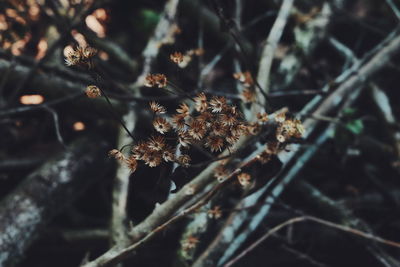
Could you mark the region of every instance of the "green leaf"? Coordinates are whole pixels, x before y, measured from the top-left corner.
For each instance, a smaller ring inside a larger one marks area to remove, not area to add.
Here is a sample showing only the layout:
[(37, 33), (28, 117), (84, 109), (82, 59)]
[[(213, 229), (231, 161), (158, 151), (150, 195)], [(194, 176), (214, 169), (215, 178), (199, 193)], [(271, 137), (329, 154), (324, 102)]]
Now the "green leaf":
[(150, 29), (154, 28), (157, 24), (160, 18), (160, 14), (150, 9), (142, 9), (140, 12), (141, 21), (143, 28), (147, 30)]
[(362, 133), (364, 129), (364, 126), (362, 120), (358, 119), (357, 120), (353, 120), (347, 123), (345, 128), (356, 135), (358, 135)]

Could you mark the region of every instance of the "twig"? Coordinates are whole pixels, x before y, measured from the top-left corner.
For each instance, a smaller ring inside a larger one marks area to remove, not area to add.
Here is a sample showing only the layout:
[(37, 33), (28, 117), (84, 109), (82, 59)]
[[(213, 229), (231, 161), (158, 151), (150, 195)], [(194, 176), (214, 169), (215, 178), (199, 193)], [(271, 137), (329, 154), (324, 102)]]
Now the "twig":
[(272, 27), (262, 51), (257, 78), (258, 81), (264, 89), (267, 94), (270, 87), (270, 74), (272, 63), (278, 43), (282, 35), (284, 29), (286, 25), (294, 0), (284, 0), (282, 4), (277, 17)]
[(400, 19), (400, 11), (393, 1), (394, 0), (386, 0), (386, 2), (390, 7), (397, 18), (399, 21)]
[(295, 217), (276, 226), (270, 230), (260, 238), (258, 239), (237, 256), (224, 265), (224, 267), (229, 267), (231, 266), (246, 255), (253, 250), (264, 241), (269, 237), (285, 227), (296, 223), (305, 221), (309, 221), (329, 227), (355, 235), (381, 243), (398, 248), (400, 248), (400, 243), (382, 238), (347, 226), (345, 226), (328, 221), (318, 218), (311, 216), (303, 216), (299, 217)]
[(300, 251), (294, 249), (285, 245), (280, 246), (285, 250), (301, 259), (305, 260), (311, 264), (315, 266), (322, 267), (327, 267), (327, 265), (322, 263), (318, 262), (312, 258), (308, 255)]
[[(111, 245), (126, 246), (127, 244), (128, 223), (127, 208), (128, 193), (129, 189), (130, 171), (127, 167), (120, 163), (117, 168), (116, 175), (114, 179), (114, 182), (112, 194), (112, 211), (110, 227), (111, 241)], [(126, 115), (121, 119), (126, 122), (126, 127), (131, 131), (133, 131), (136, 125), (137, 120), (136, 113), (130, 109)], [(131, 142), (131, 138), (121, 126), (119, 133), (117, 146), (120, 147), (127, 144)]]
[(44, 109), (49, 112), (52, 116), (54, 123), (55, 130), (58, 142), (66, 149), (67, 147), (64, 141), (60, 131), (59, 122), (59, 118), (57, 113), (55, 110), (48, 106), (45, 106)]

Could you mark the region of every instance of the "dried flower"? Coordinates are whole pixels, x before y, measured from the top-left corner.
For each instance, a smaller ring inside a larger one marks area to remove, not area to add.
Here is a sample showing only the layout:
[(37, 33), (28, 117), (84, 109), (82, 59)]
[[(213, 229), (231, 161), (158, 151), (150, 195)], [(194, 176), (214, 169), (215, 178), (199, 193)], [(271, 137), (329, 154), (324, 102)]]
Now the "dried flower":
[(228, 109), (226, 113), (220, 114), (220, 119), (224, 125), (230, 126), (234, 125), (237, 121), (237, 112), (236, 114), (232, 112), (236, 109), (232, 109), (234, 108), (232, 107)]
[(147, 151), (143, 156), (143, 160), (146, 162), (144, 163), (150, 167), (154, 167), (158, 166), (161, 162), (162, 161), (162, 157), (160, 153), (160, 151)]
[(264, 112), (265, 113), (259, 113), (261, 112), (257, 113), (257, 119), (262, 122), (267, 122), (268, 120), (268, 114)]
[(89, 87), (88, 85), (85, 92), (86, 94), (89, 98), (96, 98), (100, 96), (101, 96), (101, 91), (97, 86), (93, 85), (89, 85)]
[(208, 107), (207, 98), (205, 94), (204, 93), (200, 93), (194, 98), (195, 104), (195, 109), (199, 112), (204, 112), (206, 111)]
[(246, 103), (251, 103), (255, 102), (256, 98), (256, 94), (254, 90), (249, 88), (246, 88), (242, 91), (241, 96), (242, 100)]
[(169, 147), (169, 146), (165, 148), (162, 152), (162, 157), (164, 160), (164, 161), (168, 162), (176, 160), (175, 159), (175, 153), (174, 149), (170, 148), (172, 147)]
[(190, 124), (190, 126), (188, 132), (191, 137), (196, 140), (200, 140), (201, 139), (205, 136), (206, 132), (205, 122), (200, 120), (193, 120)]
[(166, 113), (166, 111), (165, 107), (164, 107), (158, 103), (154, 101), (153, 101), (149, 103), (151, 109), (154, 113), (158, 114), (162, 114)]
[(286, 140), (285, 136), (281, 134), (279, 134), (276, 136), (277, 140), (281, 143), (284, 143)]
[(144, 86), (149, 87), (153, 87), (164, 88), (167, 84), (167, 79), (165, 75), (163, 74), (148, 74), (145, 79), (145, 81)]
[(199, 241), (199, 239), (193, 236), (189, 236), (181, 243), (182, 247), (183, 250), (186, 251), (194, 249)]
[(138, 163), (137, 162), (137, 161), (134, 156), (129, 157), (126, 161), (125, 161), (127, 165), (127, 167), (132, 171), (130, 172), (135, 172), (137, 168)]
[(239, 182), (243, 187), (247, 187), (250, 183), (251, 176), (247, 173), (240, 173), (237, 177)]
[(183, 104), (180, 104), (179, 108), (175, 110), (178, 112), (178, 113), (183, 115), (188, 116), (189, 114), (189, 106), (185, 103), (181, 103)]
[(296, 129), (297, 130), (295, 135), (294, 136), (298, 138), (300, 138), (304, 135), (305, 131), (305, 129), (303, 125), (300, 120), (296, 120), (294, 121)]
[(192, 137), (189, 134), (189, 133), (185, 131), (181, 131), (180, 133), (179, 131), (179, 138), (178, 138), (180, 145), (182, 145), (184, 147), (189, 147), (190, 144), (191, 146), (193, 139), (192, 141)]
[(172, 61), (177, 64), (182, 63), (183, 61), (183, 54), (180, 52), (174, 52), (174, 53), (170, 55), (170, 57), (171, 61)]
[(246, 130), (247, 134), (251, 135), (255, 135), (258, 134), (261, 129), (260, 125), (257, 123), (252, 123), (246, 126)]
[(161, 117), (158, 117), (154, 119), (153, 124), (154, 129), (158, 132), (162, 134), (163, 134), (167, 132), (171, 129), (171, 126), (167, 120)]
[(259, 160), (261, 164), (264, 164), (270, 161), (271, 159), (271, 153), (270, 155), (267, 151), (263, 151), (262, 153), (257, 156), (258, 162)]
[(191, 159), (189, 155), (183, 154), (184, 155), (180, 155), (177, 160), (177, 162), (181, 165), (185, 167), (188, 167), (190, 163)]
[(228, 144), (232, 145), (236, 143), (239, 139), (240, 138), (240, 134), (235, 134), (235, 132), (231, 130), (232, 131), (227, 131), (227, 134), (225, 135), (225, 139)]
[(217, 113), (222, 111), (226, 106), (226, 101), (225, 97), (213, 97), (211, 101), (210, 102), (211, 109), (213, 113)]
[(278, 114), (275, 116), (275, 121), (279, 123), (283, 123), (286, 119), (286, 114), (287, 113), (283, 112)]
[(80, 46), (68, 53), (65, 59), (65, 63), (67, 66), (84, 65), (88, 66), (90, 69), (92, 66), (91, 58), (95, 55), (96, 55), (97, 51), (96, 49), (89, 47), (82, 47)]
[(137, 160), (141, 160), (143, 157), (145, 153), (145, 152), (149, 150), (148, 144), (144, 142), (140, 142), (132, 148), (132, 156)]
[(160, 151), (164, 149), (165, 147), (166, 146), (164, 137), (160, 136), (153, 136), (148, 142), (148, 148), (155, 151)]
[(224, 147), (224, 141), (221, 137), (215, 136), (208, 136), (207, 139), (207, 143), (206, 141), (205, 146), (210, 148), (211, 152), (213, 152), (222, 151), (223, 145)]
[(116, 149), (112, 149), (112, 150), (108, 152), (108, 154), (109, 156), (114, 158), (120, 161), (126, 160), (125, 159), (125, 157), (120, 150)]
[(224, 126), (222, 122), (217, 121), (212, 124), (212, 131), (215, 135), (224, 136), (227, 132), (228, 129), (225, 125)]
[(172, 117), (172, 123), (176, 126), (174, 127), (178, 130), (182, 130), (185, 127), (186, 123), (185, 119), (186, 115), (184, 114), (177, 114)]
[(241, 82), (245, 87), (249, 87), (253, 85), (254, 83), (251, 73), (248, 71), (244, 72), (241, 72), (235, 73), (234, 72), (233, 77)]
[(220, 208), (220, 206), (216, 206), (212, 209), (209, 209), (207, 212), (209, 218), (214, 219), (218, 219), (222, 216), (222, 212)]
[(221, 165), (217, 167), (214, 172), (214, 177), (216, 177), (219, 182), (223, 182), (225, 180), (229, 173), (228, 172), (222, 165)]

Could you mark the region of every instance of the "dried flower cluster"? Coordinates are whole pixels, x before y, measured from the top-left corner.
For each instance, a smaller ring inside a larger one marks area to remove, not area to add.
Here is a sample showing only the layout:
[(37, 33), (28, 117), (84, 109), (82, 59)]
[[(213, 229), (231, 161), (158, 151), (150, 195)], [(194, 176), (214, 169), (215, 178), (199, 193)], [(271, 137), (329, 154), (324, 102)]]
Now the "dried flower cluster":
[(80, 46), (68, 53), (65, 59), (65, 64), (68, 66), (78, 66), (76, 65), (83, 66), (87, 66), (88, 68), (92, 68), (92, 57), (96, 55), (97, 54), (97, 50), (93, 48), (86, 46), (88, 47), (82, 47)]
[[(176, 114), (169, 116), (165, 107), (156, 102), (150, 102), (150, 109), (154, 112), (153, 127), (156, 133), (148, 139), (140, 142), (133, 146), (132, 153), (129, 158), (125, 158), (119, 151), (111, 150), (110, 155), (125, 163), (134, 172), (137, 167), (138, 161), (142, 161), (150, 167), (155, 167), (164, 162), (174, 162), (185, 167), (190, 166), (191, 158), (186, 151), (193, 145), (206, 148), (212, 152), (220, 152), (226, 148), (230, 148), (244, 135), (254, 135), (259, 133), (262, 128), (269, 120), (268, 114), (262, 113), (257, 114), (258, 122), (250, 123), (243, 120), (241, 115), (236, 106), (229, 104), (225, 98), (215, 96), (209, 99), (203, 92), (194, 97), (192, 106), (182, 102), (176, 110)], [(293, 137), (300, 138), (304, 130), (299, 120), (286, 119), (286, 114), (282, 112), (274, 117), (276, 128), (276, 140), (272, 140), (267, 149), (258, 159), (263, 162), (267, 162), (272, 154), (276, 154), (285, 147), (286, 141)], [(215, 172), (215, 177), (221, 182), (225, 180), (229, 173), (222, 164)], [(250, 174), (242, 173), (237, 176), (239, 183), (246, 188), (251, 182)], [(181, 153), (176, 153), (178, 149)]]
[(246, 173), (240, 173), (237, 177), (239, 182), (242, 187), (247, 187), (249, 186), (251, 181), (251, 177), (250, 174)]
[(200, 48), (196, 49), (193, 49), (189, 50), (184, 54), (183, 54), (180, 52), (175, 52), (170, 55), (170, 57), (171, 61), (178, 65), (181, 68), (185, 68), (189, 64), (193, 57), (194, 56), (199, 56), (204, 54), (204, 50)]
[(214, 219), (219, 219), (222, 215), (222, 211), (220, 207), (221, 206), (215, 206), (214, 208), (207, 211), (207, 214), (209, 218)]
[(242, 100), (246, 103), (250, 103), (255, 102), (256, 98), (256, 94), (254, 88), (254, 81), (250, 72), (246, 71), (244, 72), (233, 73), (233, 77), (237, 80), (245, 87), (242, 91), (241, 96)]
[(278, 142), (283, 143), (291, 138), (301, 138), (303, 135), (305, 130), (302, 124), (299, 120), (293, 119), (287, 119), (285, 113), (282, 113), (275, 117), (275, 120), (278, 124), (276, 135)]
[(194, 249), (199, 241), (200, 240), (196, 237), (192, 236), (188, 236), (185, 240), (183, 240), (181, 244), (184, 251), (188, 251)]
[(167, 79), (165, 75), (163, 74), (148, 74), (145, 79), (145, 81), (144, 86), (149, 87), (155, 87), (162, 88), (166, 87), (167, 83)]

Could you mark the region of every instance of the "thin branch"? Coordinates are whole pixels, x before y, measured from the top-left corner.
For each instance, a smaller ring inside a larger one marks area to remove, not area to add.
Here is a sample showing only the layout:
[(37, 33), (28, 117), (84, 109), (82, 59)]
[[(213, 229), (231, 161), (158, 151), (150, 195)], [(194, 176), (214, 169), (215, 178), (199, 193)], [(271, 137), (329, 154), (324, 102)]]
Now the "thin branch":
[(294, 0), (284, 0), (282, 4), (277, 17), (272, 27), (262, 51), (257, 78), (258, 81), (264, 89), (264, 93), (268, 93), (270, 86), (270, 75), (272, 63), (275, 53), (277, 46), (282, 35), (284, 29), (286, 25)]
[(60, 129), (59, 122), (59, 118), (57, 113), (55, 110), (48, 106), (45, 106), (44, 109), (49, 112), (52, 116), (54, 123), (55, 130), (58, 142), (66, 149), (67, 147), (61, 134)]
[(224, 265), (224, 267), (230, 267), (253, 250), (268, 238), (283, 228), (288, 227), (286, 226), (292, 225), (299, 222), (309, 221), (329, 227), (356, 235), (366, 239), (369, 239), (386, 245), (395, 247), (400, 249), (400, 243), (379, 237), (350, 227), (338, 224), (318, 218), (311, 216), (302, 216), (300, 217), (296, 217), (286, 221), (276, 226), (270, 230), (260, 238), (258, 239), (238, 255), (234, 258)]
[(397, 18), (399, 21), (400, 19), (400, 11), (399, 9), (393, 1), (394, 0), (386, 0), (386, 2), (390, 7)]

